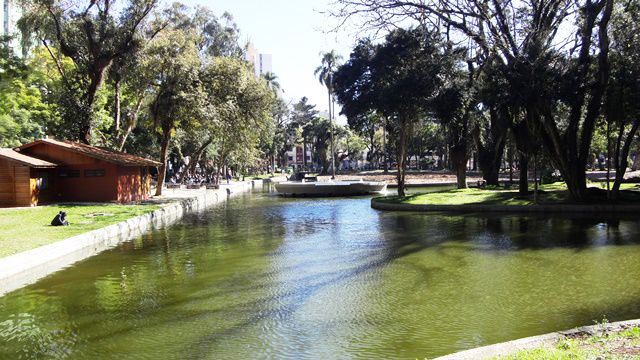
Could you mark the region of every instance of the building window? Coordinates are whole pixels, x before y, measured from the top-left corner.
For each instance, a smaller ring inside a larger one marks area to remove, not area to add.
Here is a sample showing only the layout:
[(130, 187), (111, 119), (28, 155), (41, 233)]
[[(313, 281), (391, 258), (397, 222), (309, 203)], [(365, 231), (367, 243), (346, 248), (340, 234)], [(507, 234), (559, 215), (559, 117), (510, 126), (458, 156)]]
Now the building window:
[(289, 156), (288, 159), (288, 161), (292, 162), (293, 160), (293, 156)]
[(59, 172), (59, 177), (64, 178), (76, 178), (80, 177), (80, 172), (79, 170), (75, 170), (61, 169)]
[(84, 176), (87, 177), (104, 177), (105, 175), (105, 170), (103, 169), (89, 169), (84, 171)]

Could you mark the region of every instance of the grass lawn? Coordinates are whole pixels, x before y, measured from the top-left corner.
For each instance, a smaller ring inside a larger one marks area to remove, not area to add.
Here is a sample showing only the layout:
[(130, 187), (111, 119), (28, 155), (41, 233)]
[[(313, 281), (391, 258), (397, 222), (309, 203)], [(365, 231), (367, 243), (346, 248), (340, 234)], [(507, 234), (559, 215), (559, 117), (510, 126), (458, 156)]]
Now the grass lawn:
[(547, 348), (543, 348), (521, 351), (509, 356), (496, 358), (502, 360), (553, 360), (586, 359), (636, 359), (640, 358), (640, 328), (634, 327), (618, 332), (606, 332), (596, 335), (586, 335), (570, 338), (565, 338), (553, 346)]
[[(378, 199), (383, 202), (423, 205), (461, 205), (468, 204), (491, 205), (534, 205), (533, 188), (529, 196), (521, 196), (516, 189), (494, 188), (479, 189), (477, 188), (470, 188), (468, 189), (459, 189), (408, 195), (404, 197), (389, 196)], [(569, 203), (569, 195), (564, 183), (554, 183), (550, 184), (541, 185), (538, 195), (538, 204)], [(620, 203), (628, 203), (633, 202), (640, 203), (640, 189), (634, 184), (622, 184), (622, 187)], [(606, 194), (600, 186), (589, 188), (595, 201), (599, 203), (606, 200)]]
[[(104, 227), (158, 209), (160, 205), (137, 205), (99, 204), (94, 205), (57, 205), (15, 209), (8, 208), (0, 209), (0, 258), (51, 243), (92, 230)], [(65, 211), (71, 226), (57, 227), (50, 226), (50, 222), (59, 211)]]

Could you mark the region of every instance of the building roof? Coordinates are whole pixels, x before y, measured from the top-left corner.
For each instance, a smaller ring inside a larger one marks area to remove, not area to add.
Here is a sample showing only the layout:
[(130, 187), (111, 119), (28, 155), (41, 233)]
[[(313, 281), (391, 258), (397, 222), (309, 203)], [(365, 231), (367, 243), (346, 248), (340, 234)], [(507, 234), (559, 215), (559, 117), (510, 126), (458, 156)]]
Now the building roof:
[(35, 168), (53, 168), (58, 166), (56, 164), (46, 161), (29, 156), (18, 152), (13, 149), (5, 148), (0, 148), (0, 158), (15, 162)]
[(154, 167), (162, 165), (161, 163), (156, 161), (129, 154), (121, 152), (113, 151), (100, 148), (80, 143), (63, 140), (46, 139), (42, 139), (23, 145), (17, 149), (21, 150), (26, 149), (42, 143), (59, 147), (77, 153), (108, 162), (117, 164), (123, 166), (150, 166)]

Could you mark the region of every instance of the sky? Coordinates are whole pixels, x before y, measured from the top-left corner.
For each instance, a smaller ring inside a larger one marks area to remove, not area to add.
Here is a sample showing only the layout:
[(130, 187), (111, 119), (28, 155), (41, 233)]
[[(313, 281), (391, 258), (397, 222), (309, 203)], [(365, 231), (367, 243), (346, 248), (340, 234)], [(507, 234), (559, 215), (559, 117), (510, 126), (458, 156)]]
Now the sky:
[(328, 109), (327, 89), (319, 83), (313, 72), (320, 63), (320, 52), (334, 49), (347, 60), (356, 38), (346, 32), (337, 33), (327, 33), (335, 24), (335, 19), (328, 18), (321, 12), (329, 8), (331, 0), (193, 0), (183, 2), (190, 5), (200, 4), (212, 9), (217, 15), (227, 11), (233, 16), (241, 31), (241, 42), (249, 40), (253, 43), (258, 53), (273, 54), (273, 71), (277, 76), (284, 93), (283, 98), (295, 102), (305, 95), (321, 111)]

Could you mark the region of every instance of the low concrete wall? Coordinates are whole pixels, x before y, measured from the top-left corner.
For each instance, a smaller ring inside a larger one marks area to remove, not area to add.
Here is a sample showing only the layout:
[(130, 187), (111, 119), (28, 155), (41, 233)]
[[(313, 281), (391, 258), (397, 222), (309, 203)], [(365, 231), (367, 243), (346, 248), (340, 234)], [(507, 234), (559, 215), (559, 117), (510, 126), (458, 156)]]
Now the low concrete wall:
[(201, 211), (226, 200), (230, 196), (247, 191), (256, 186), (262, 186), (262, 180), (254, 180), (245, 182), (221, 186), (220, 190), (195, 190), (193, 196), (176, 199), (161, 208), (150, 213), (135, 217), (122, 222), (65, 239), (57, 242), (0, 259), (0, 296), (31, 283), (71, 265), (76, 262), (85, 259), (152, 230), (170, 225), (181, 219), (185, 214)]
[(281, 176), (277, 176), (270, 178), (264, 180), (265, 183), (275, 183), (287, 181), (287, 176), (283, 176), (285, 175)]
[(609, 204), (583, 205), (558, 204), (548, 205), (481, 205), (477, 204), (445, 205), (411, 204), (388, 203), (375, 198), (371, 199), (371, 207), (378, 210), (396, 211), (435, 212), (450, 212), (467, 213), (490, 212), (536, 213), (595, 213), (600, 214), (623, 213), (636, 213), (640, 212), (640, 205), (613, 205)]
[(627, 328), (640, 326), (640, 319), (580, 327), (569, 330), (540, 335), (477, 348), (459, 352), (437, 358), (433, 360), (470, 360), (489, 359), (497, 357), (508, 356), (520, 351), (553, 346), (558, 341), (566, 337), (570, 337), (583, 334), (589, 335), (593, 335), (605, 332), (613, 332), (623, 330)]

